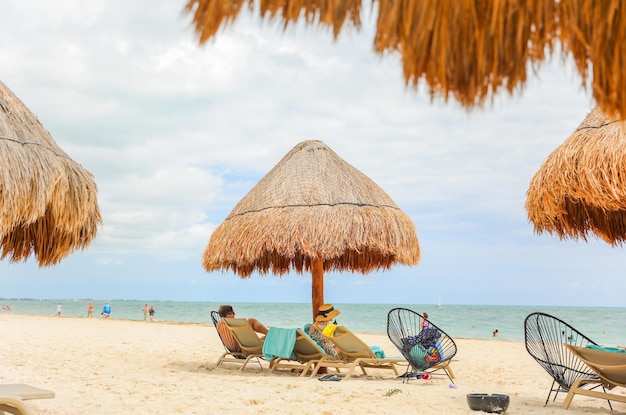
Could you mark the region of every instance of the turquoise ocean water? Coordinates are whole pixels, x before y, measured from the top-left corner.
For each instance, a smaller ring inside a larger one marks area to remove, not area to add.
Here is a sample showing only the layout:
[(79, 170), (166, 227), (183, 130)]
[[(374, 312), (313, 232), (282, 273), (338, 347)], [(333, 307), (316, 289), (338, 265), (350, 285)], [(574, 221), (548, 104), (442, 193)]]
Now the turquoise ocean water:
[[(438, 308), (434, 305), (404, 304), (338, 304), (334, 306), (342, 312), (337, 319), (338, 323), (347, 326), (353, 331), (363, 333), (386, 334), (386, 320), (388, 311), (395, 307), (405, 307), (421, 313), (429, 312), (429, 319), (454, 338), (491, 339), (493, 330), (499, 329), (499, 340), (524, 341), (523, 324), (525, 317), (532, 312), (541, 311), (555, 316), (565, 321), (598, 343), (609, 346), (626, 345), (626, 308), (525, 306), (448, 305)], [(155, 321), (211, 324), (209, 312), (218, 309), (219, 303), (201, 302), (111, 300), (112, 318), (132, 320), (143, 320), (143, 306), (147, 303), (155, 307)], [(312, 311), (310, 303), (232, 303), (238, 317), (255, 317), (267, 325), (286, 328), (301, 327), (311, 320)], [(0, 320), (4, 313), (11, 313), (35, 315), (55, 315), (58, 302), (63, 304), (63, 316), (86, 317), (88, 299), (45, 300), (29, 299), (0, 299), (0, 306), (10, 305), (13, 311), (0, 311)], [(104, 304), (103, 300), (94, 300), (94, 318), (101, 318), (100, 313)]]

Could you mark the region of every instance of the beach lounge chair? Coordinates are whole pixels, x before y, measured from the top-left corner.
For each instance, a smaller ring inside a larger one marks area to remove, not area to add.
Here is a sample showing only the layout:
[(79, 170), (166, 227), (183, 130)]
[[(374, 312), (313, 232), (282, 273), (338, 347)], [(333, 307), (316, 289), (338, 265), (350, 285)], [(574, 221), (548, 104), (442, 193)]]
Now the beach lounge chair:
[(2, 384), (0, 387), (0, 414), (7, 412), (18, 415), (35, 415), (26, 404), (24, 401), (35, 399), (49, 399), (55, 397), (55, 393), (52, 391), (34, 387), (24, 384)]
[(597, 344), (567, 323), (553, 316), (539, 312), (528, 314), (524, 322), (525, 346), (529, 353), (537, 362), (553, 379), (545, 404), (549, 402), (550, 397), (554, 391), (554, 402), (559, 392), (568, 392), (573, 383), (580, 379), (597, 380), (598, 376), (577, 356), (572, 353), (566, 346), (571, 345), (582, 347)]
[(225, 351), (219, 358), (216, 364), (217, 367), (222, 363), (227, 362), (240, 364), (244, 364), (246, 360), (246, 357), (243, 353), (234, 351), (230, 351), (228, 346), (226, 342), (222, 337), (222, 335), (218, 329), (218, 325), (221, 324), (221, 317), (217, 311), (211, 311), (210, 315), (213, 323), (215, 327), (217, 333), (224, 347)]
[(337, 326), (334, 332), (334, 336), (329, 338), (339, 350), (341, 357), (339, 358), (326, 355), (322, 358), (312, 371), (311, 377), (315, 376), (321, 367), (325, 367), (334, 368), (338, 370), (343, 368), (347, 369), (346, 374), (342, 376), (344, 380), (348, 380), (351, 376), (354, 370), (358, 367), (362, 370), (363, 374), (367, 375), (366, 368), (385, 369), (392, 370), (397, 377), (399, 373), (396, 365), (407, 365), (407, 361), (403, 358), (382, 358), (377, 356), (370, 347), (353, 333), (343, 326)]
[[(387, 321), (387, 333), (390, 340), (398, 349), (411, 366), (407, 368), (405, 380), (411, 379), (408, 371), (410, 367), (416, 375), (422, 373), (433, 373), (442, 369), (453, 384), (455, 377), (450, 364), (457, 351), (457, 346), (453, 339), (437, 326), (420, 314), (412, 310), (404, 308), (395, 308), (389, 311)], [(422, 321), (428, 321), (428, 327), (422, 330)]]
[[(626, 403), (626, 395), (606, 392), (607, 389), (611, 390), (616, 387), (626, 387), (626, 352), (622, 349), (606, 350), (611, 348), (589, 347), (580, 347), (571, 345), (567, 345), (568, 350), (587, 365), (597, 376), (597, 379), (579, 378), (571, 386), (562, 407), (567, 410), (575, 394), (577, 394), (608, 400), (610, 405), (610, 400)], [(586, 385), (602, 385), (603, 391), (585, 388)]]
[[(222, 320), (231, 331), (241, 350), (241, 353), (234, 352), (225, 353), (224, 357), (231, 356), (233, 360), (229, 359), (226, 361), (240, 363), (242, 364), (240, 370), (243, 370), (250, 361), (256, 359), (260, 367), (262, 368), (260, 361), (263, 357), (262, 349), (263, 343), (246, 319), (242, 318), (223, 318)], [(227, 343), (222, 338), (222, 341), (228, 351)], [(243, 358), (235, 357), (240, 354)]]
[[(292, 329), (295, 333), (295, 340), (290, 356), (276, 357), (271, 367), (271, 373), (279, 369), (290, 369), (300, 371), (300, 375), (304, 376), (310, 371), (314, 370), (316, 365), (325, 355), (324, 350), (302, 330), (298, 328)], [(264, 343), (264, 352), (268, 349), (272, 341), (272, 335), (277, 328), (271, 327)], [(265, 360), (272, 360), (272, 356), (265, 355)]]

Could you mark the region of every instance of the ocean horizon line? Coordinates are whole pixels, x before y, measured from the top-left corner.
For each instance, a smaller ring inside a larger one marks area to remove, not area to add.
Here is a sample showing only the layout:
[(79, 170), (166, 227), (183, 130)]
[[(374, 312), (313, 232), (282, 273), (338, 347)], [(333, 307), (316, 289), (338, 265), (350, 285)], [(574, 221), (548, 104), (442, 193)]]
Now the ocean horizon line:
[[(148, 303), (152, 302), (157, 303), (192, 303), (203, 304), (207, 303), (216, 304), (258, 304), (311, 305), (311, 302), (257, 301), (259, 300), (252, 301), (240, 300), (228, 302), (229, 301), (199, 300), (141, 299), (117, 298), (100, 298), (80, 297), (72, 298), (16, 297), (0, 297), (0, 302), (9, 301), (50, 301), (61, 302), (65, 301), (72, 302), (85, 301), (108, 302), (141, 302)], [(560, 308), (593, 308), (616, 309), (626, 309), (626, 307), (606, 305), (582, 305), (578, 304), (574, 305), (533, 304), (495, 303), (486, 304), (482, 303), (448, 303), (442, 304), (434, 302), (432, 303), (420, 303), (408, 304), (412, 306), (435, 306), (440, 309), (448, 307), (475, 307), (479, 306), (488, 307), (537, 307)], [(396, 307), (407, 306), (407, 303), (367, 302), (333, 302), (333, 304), (350, 305), (360, 305), (391, 306)]]

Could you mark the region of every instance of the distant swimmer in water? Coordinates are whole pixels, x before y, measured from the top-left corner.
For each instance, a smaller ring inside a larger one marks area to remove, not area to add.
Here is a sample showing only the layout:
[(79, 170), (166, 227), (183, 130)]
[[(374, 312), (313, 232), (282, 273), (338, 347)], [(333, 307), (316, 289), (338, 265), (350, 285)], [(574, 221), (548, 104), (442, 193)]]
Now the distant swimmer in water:
[(6, 311), (10, 311), (11, 309), (11, 307), (7, 305), (8, 306), (4, 306), (3, 305), (2, 310)]

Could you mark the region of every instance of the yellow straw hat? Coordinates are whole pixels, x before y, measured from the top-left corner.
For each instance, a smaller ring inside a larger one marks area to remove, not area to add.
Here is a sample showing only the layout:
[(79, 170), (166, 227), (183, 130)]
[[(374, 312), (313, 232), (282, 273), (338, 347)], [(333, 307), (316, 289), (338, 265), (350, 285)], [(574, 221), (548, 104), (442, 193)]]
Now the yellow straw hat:
[(315, 319), (316, 322), (322, 322), (329, 321), (333, 319), (340, 314), (340, 311), (335, 309), (332, 304), (324, 304), (319, 307), (318, 314)]

